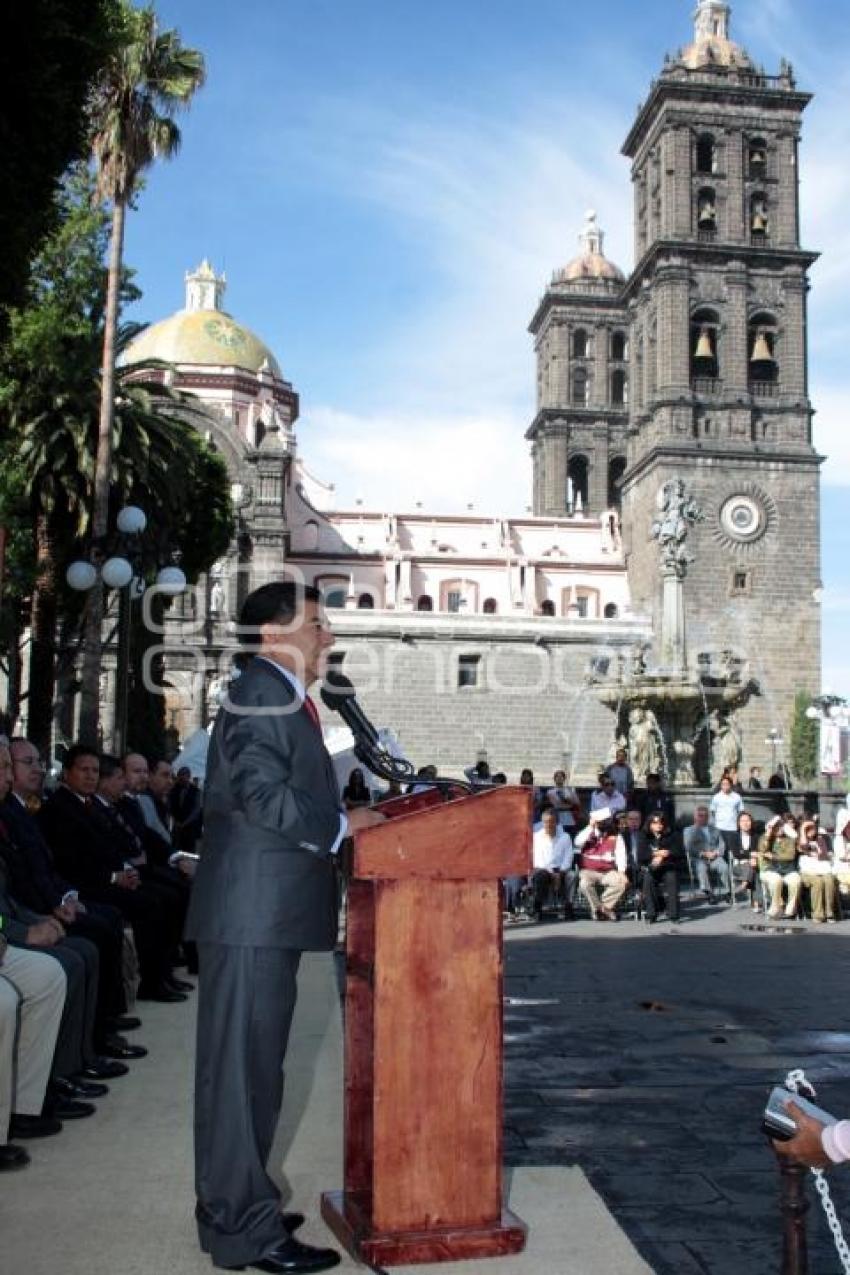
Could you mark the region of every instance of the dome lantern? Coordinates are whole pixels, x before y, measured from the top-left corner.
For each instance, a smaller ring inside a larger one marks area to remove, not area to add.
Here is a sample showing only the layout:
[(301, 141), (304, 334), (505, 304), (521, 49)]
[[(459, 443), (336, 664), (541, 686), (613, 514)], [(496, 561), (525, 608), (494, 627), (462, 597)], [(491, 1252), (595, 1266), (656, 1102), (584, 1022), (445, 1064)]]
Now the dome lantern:
[(186, 310), (192, 312), (203, 310), (221, 311), (226, 285), (226, 275), (217, 276), (209, 260), (205, 258), (195, 271), (187, 271), (185, 275), (186, 291)]

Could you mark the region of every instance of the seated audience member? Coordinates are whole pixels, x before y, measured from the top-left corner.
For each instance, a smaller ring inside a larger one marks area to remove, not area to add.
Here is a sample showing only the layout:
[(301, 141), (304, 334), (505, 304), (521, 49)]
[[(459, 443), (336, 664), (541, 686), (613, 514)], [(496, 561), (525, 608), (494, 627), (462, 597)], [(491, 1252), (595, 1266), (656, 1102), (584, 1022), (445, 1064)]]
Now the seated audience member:
[(433, 791), (433, 785), (431, 781), (435, 780), (438, 775), (437, 767), (432, 764), (422, 766), (418, 769), (416, 779), (418, 781), (411, 785), (408, 790), (408, 795), (415, 795), (419, 793)]
[(366, 783), (363, 769), (356, 767), (350, 771), (347, 783), (342, 791), (342, 798), (347, 808), (353, 808), (361, 806), (367, 806), (371, 804), (371, 793)]
[[(93, 813), (104, 828), (113, 847), (119, 851), (124, 861), (137, 871), (142, 882), (159, 900), (177, 937), (172, 958), (176, 964), (179, 937), (184, 931), (190, 896), (190, 882), (186, 874), (178, 869), (186, 861), (168, 839), (168, 831), (159, 823), (157, 811), (149, 822), (146, 804), (149, 795), (147, 791), (128, 791), (127, 767), (114, 756), (102, 753)], [(194, 985), (180, 980), (172, 973), (169, 980), (179, 991), (191, 991)], [(190, 965), (197, 972), (197, 955), (194, 945), (189, 945)], [(144, 775), (148, 774), (145, 759), (140, 757)]]
[(611, 811), (605, 808), (592, 813), (587, 827), (577, 834), (574, 847), (580, 851), (579, 868), (580, 887), (588, 902), (593, 919), (599, 921), (614, 921), (618, 919), (616, 908), (622, 899), (628, 886), (627, 865), (623, 848), (619, 841)]
[(480, 760), (473, 766), (464, 768), (464, 774), (474, 789), (490, 787), (492, 782), (489, 764), (484, 760)]
[(171, 983), (172, 957), (180, 937), (179, 920), (165, 907), (155, 887), (142, 881), (138, 871), (127, 861), (117, 842), (114, 826), (94, 807), (100, 767), (98, 752), (78, 743), (69, 749), (63, 765), (62, 778), (55, 791), (39, 812), (39, 820), (60, 872), (81, 894), (116, 907), (132, 928), (141, 971), (139, 998), (173, 1002), (185, 1000), (186, 996)]
[(675, 924), (680, 921), (678, 882), (678, 850), (676, 841), (662, 814), (657, 813), (650, 816), (639, 843), (637, 855), (644, 912), (648, 922), (653, 923), (662, 909), (666, 910), (668, 919)]
[(606, 777), (613, 780), (616, 790), (627, 798), (634, 788), (634, 774), (627, 761), (626, 749), (618, 748), (615, 755), (615, 761), (607, 766), (604, 773)]
[(644, 827), (651, 814), (658, 813), (663, 815), (667, 824), (671, 829), (675, 824), (674, 805), (673, 798), (664, 790), (661, 775), (656, 772), (647, 772), (644, 791), (636, 795), (635, 806), (640, 811)]
[(608, 810), (611, 816), (616, 816), (620, 811), (625, 811), (627, 803), (623, 794), (616, 789), (613, 779), (603, 773), (598, 776), (598, 786), (591, 796), (589, 809), (591, 813), (604, 809)]
[(797, 868), (798, 850), (798, 829), (792, 815), (776, 816), (769, 821), (759, 844), (758, 858), (760, 875), (770, 894), (769, 916), (775, 918), (783, 916), (783, 890), (787, 890), (786, 917), (793, 917), (797, 914), (801, 878)]
[(842, 896), (850, 896), (850, 809), (842, 808), (836, 816), (835, 833), (833, 841), (833, 861), (835, 878)]
[(499, 771), (494, 773), (492, 776), (492, 784), (495, 786), (500, 786), (507, 785), (507, 775), (503, 772)]
[(751, 791), (763, 791), (763, 785), (761, 777), (762, 773), (761, 767), (757, 766), (751, 766), (749, 773), (748, 786)]
[(581, 814), (581, 806), (575, 788), (567, 784), (566, 771), (558, 770), (553, 773), (553, 786), (548, 789), (544, 796), (545, 801), (555, 809), (558, 819), (559, 827), (572, 835), (572, 830), (576, 828)]
[[(119, 764), (123, 774), (124, 782), (121, 792), (112, 802), (142, 843), (148, 863), (151, 867), (167, 868), (181, 862), (171, 837), (170, 818), (167, 808), (167, 799), (172, 787), (171, 771), (168, 762), (157, 760), (150, 768), (145, 757), (137, 753), (128, 753)], [(112, 765), (114, 759), (110, 758), (110, 774), (115, 775)]]
[(786, 774), (780, 766), (769, 778), (767, 786), (769, 790), (787, 790), (790, 786), (786, 781)]
[(622, 855), (627, 866), (627, 872), (632, 882), (637, 885), (639, 881), (638, 852), (641, 840), (643, 822), (639, 809), (632, 808), (618, 817), (618, 840)]
[(190, 854), (195, 853), (196, 846), (202, 830), (202, 798), (200, 790), (193, 782), (190, 767), (183, 766), (178, 769), (168, 800), (169, 811), (171, 816), (173, 845), (179, 850)]
[(732, 776), (726, 772), (721, 778), (718, 790), (712, 795), (709, 810), (712, 824), (720, 831), (728, 853), (731, 849), (737, 830), (737, 819), (743, 809), (743, 799), (740, 793), (734, 789)]
[(27, 739), (18, 738), (11, 740), (12, 772), (12, 790), (0, 806), (0, 822), (5, 825), (9, 839), (5, 852), (10, 892), (18, 903), (33, 912), (58, 918), (69, 936), (86, 938), (97, 947), (99, 959), (98, 1004), (94, 1028), (94, 1043), (97, 1054), (110, 1056), (110, 1045), (116, 1050), (115, 1057), (123, 1057), (123, 1043), (115, 1040), (115, 1033), (140, 1026), (139, 1020), (125, 1016), (126, 1003), (122, 975), (123, 951), (123, 919), (117, 909), (82, 897), (57, 871), (52, 854), (36, 818), (30, 811), (28, 803), (41, 798), (44, 771), (37, 749)]
[(825, 832), (819, 828), (815, 820), (803, 819), (800, 826), (798, 852), (798, 868), (803, 885), (810, 891), (812, 918), (815, 923), (835, 923), (841, 911), (833, 869), (832, 850)]
[(684, 848), (690, 865), (690, 870), (696, 877), (700, 888), (709, 902), (714, 902), (716, 897), (712, 887), (712, 877), (716, 880), (719, 893), (729, 895), (729, 869), (726, 860), (726, 843), (720, 829), (709, 822), (709, 808), (699, 804), (694, 811), (694, 821), (683, 833)]
[(25, 1149), (7, 1141), (10, 1136), (20, 1138), (41, 1137), (60, 1132), (63, 1124), (55, 1116), (43, 1114), (66, 993), (66, 978), (61, 966), (46, 955), (9, 946), (0, 931), (0, 1172), (22, 1168), (30, 1162)]
[(758, 881), (758, 840), (754, 830), (754, 822), (751, 813), (745, 810), (738, 816), (738, 827), (736, 836), (732, 843), (730, 864), (734, 880), (740, 880), (750, 895), (750, 904), (753, 911), (759, 911), (756, 889)]
[(531, 881), (533, 894), (533, 910), (535, 918), (538, 922), (542, 921), (544, 904), (551, 891), (556, 903), (562, 907), (564, 920), (573, 917), (578, 875), (572, 870), (574, 854), (572, 840), (568, 834), (559, 829), (555, 809), (549, 808), (543, 812), (542, 825), (533, 835), (533, 868)]

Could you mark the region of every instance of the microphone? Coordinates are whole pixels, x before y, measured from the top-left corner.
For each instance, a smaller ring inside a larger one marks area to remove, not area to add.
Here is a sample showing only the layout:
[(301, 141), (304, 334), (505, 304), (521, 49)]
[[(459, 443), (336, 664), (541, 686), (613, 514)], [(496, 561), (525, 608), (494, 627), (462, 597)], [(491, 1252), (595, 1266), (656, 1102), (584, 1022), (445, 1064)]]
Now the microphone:
[(328, 708), (339, 713), (357, 740), (372, 746), (380, 747), (378, 733), (357, 701), (355, 688), (350, 680), (337, 667), (328, 670), (320, 691), (321, 699)]

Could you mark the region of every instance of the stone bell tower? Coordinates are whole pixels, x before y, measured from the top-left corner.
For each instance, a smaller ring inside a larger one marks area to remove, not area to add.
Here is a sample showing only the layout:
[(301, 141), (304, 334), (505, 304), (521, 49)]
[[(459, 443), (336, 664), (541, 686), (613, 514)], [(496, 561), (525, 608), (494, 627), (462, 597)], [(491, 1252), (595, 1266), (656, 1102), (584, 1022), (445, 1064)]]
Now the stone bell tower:
[(730, 6), (717, 0), (699, 0), (693, 42), (664, 64), (622, 148), (632, 162), (636, 268), (625, 289), (631, 336), (629, 453), (623, 484), (623, 534), (634, 605), (659, 617), (661, 586), (650, 532), (660, 492), (669, 481), (682, 478), (707, 516), (694, 531), (685, 599), (691, 664), (703, 672), (741, 660), (763, 692), (740, 715), (745, 764), (765, 764), (765, 734), (775, 729), (788, 739), (794, 691), (820, 689), (819, 538), (819, 458), (813, 447), (807, 377), (806, 319), (807, 271), (817, 257), (800, 246), (798, 155), (802, 114), (811, 97), (797, 89), (791, 66), (783, 61), (778, 75), (766, 75), (729, 36)]

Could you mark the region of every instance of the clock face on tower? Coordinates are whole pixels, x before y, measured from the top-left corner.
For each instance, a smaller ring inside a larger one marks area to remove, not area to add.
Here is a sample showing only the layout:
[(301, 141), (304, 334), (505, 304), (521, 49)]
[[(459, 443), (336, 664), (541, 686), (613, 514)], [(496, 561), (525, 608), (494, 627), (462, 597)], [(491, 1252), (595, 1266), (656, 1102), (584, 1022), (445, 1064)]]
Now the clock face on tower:
[(775, 518), (775, 510), (769, 498), (754, 488), (733, 493), (722, 501), (717, 512), (716, 536), (728, 545), (745, 545), (752, 544), (763, 536)]

